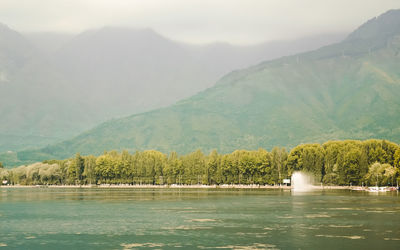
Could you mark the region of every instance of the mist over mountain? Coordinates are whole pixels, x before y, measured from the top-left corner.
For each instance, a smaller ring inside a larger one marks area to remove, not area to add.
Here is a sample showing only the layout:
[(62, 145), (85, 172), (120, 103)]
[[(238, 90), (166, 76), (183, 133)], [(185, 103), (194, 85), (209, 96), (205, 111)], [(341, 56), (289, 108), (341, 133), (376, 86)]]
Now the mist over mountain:
[[(72, 95), (71, 86), (57, 71), (28, 40), (18, 33), (10, 29), (6, 26), (1, 26), (0, 31), (0, 73), (1, 77), (0, 86), (0, 150), (12, 150), (20, 148), (20, 145), (29, 146), (43, 145), (45, 143), (53, 142), (60, 134), (59, 129), (67, 128), (69, 126), (76, 126), (82, 129), (87, 126), (82, 126), (82, 122), (76, 125), (72, 125), (70, 110), (76, 109), (79, 112), (79, 104), (76, 102), (70, 102), (67, 97)], [(82, 116), (82, 120), (87, 119)]]
[(32, 33), (22, 33), (23, 36), (37, 49), (42, 53), (46, 53), (49, 57), (76, 36), (73, 34), (62, 33), (48, 32), (38, 32), (34, 33), (30, 32)]
[(317, 47), (335, 39), (340, 39), (341, 35), (334, 35), (321, 37), (316, 41), (312, 38), (304, 39), (299, 42), (278, 42), (246, 47), (240, 47), (227, 44), (213, 44), (206, 46), (189, 45), (172, 41), (161, 36), (151, 29), (137, 30), (125, 28), (117, 28), (107, 27), (99, 30), (86, 32), (76, 37), (68, 44), (59, 50), (55, 57), (57, 65), (71, 81), (80, 83), (80, 88), (93, 103), (99, 103), (109, 109), (107, 118), (129, 114), (171, 104), (179, 100), (212, 86), (219, 78), (233, 70), (245, 67), (263, 60), (305, 50), (310, 47)]
[(32, 33), (22, 35), (2, 24), (0, 28), (0, 152), (44, 146), (68, 138), (111, 118), (120, 117), (169, 105), (212, 86), (223, 75), (233, 70), (255, 64), (263, 60), (318, 47), (343, 38), (342, 34), (329, 34), (292, 41), (275, 42), (251, 46), (235, 46), (227, 44), (190, 45), (170, 40), (149, 29), (140, 30), (127, 28), (109, 27), (84, 32), (75, 36), (56, 33)]
[(165, 152), (175, 151), (185, 153), (200, 149), (207, 151), (217, 149), (221, 152), (228, 152), (238, 149), (255, 149), (262, 147), (269, 149), (274, 146), (283, 146), (290, 147), (301, 143), (316, 142), (337, 139), (356, 139), (381, 138), (396, 141), (400, 141), (400, 130), (398, 124), (400, 120), (400, 100), (398, 96), (400, 87), (400, 10), (392, 10), (366, 23), (349, 35), (344, 41), (312, 51), (265, 62), (242, 70), (235, 71), (225, 76), (214, 86), (200, 93), (169, 107), (106, 122), (70, 140), (44, 148), (38, 151), (27, 151), (18, 153), (18, 157), (23, 160), (34, 160), (69, 157), (78, 151), (84, 154), (99, 154), (106, 150), (118, 150), (127, 149), (131, 151), (153, 149)]

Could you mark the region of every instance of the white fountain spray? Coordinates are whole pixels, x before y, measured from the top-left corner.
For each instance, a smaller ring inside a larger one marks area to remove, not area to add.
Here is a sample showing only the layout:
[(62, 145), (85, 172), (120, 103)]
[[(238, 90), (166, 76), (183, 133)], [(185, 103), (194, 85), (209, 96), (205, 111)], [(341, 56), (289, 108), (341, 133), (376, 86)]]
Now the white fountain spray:
[(306, 192), (311, 190), (312, 188), (312, 184), (311, 186), (312, 180), (312, 176), (311, 176), (308, 174), (301, 172), (297, 171), (292, 174), (291, 180), (292, 190), (295, 191)]

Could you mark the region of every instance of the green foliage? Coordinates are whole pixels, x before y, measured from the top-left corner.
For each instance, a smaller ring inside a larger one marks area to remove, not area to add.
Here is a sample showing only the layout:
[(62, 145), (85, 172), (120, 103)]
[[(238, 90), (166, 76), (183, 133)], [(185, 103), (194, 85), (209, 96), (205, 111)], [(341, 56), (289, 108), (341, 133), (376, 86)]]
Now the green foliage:
[(185, 155), (179, 155), (175, 152), (171, 152), (168, 156), (156, 150), (138, 151), (132, 154), (125, 150), (120, 153), (116, 151), (105, 152), (97, 157), (92, 155), (82, 156), (78, 153), (72, 158), (64, 160), (49, 160), (31, 165), (18, 167), (10, 170), (0, 169), (0, 178), (6, 179), (15, 184), (143, 184), (159, 185), (170, 184), (184, 184), (188, 185), (201, 184), (209, 185), (220, 184), (246, 184), (274, 185), (281, 184), (284, 178), (290, 178), (294, 171), (305, 171), (311, 173), (317, 180), (326, 184), (343, 185), (359, 185), (363, 183), (371, 185), (393, 185), (399, 177), (398, 162), (400, 148), (397, 144), (383, 140), (374, 140), (360, 141), (348, 140), (346, 141), (329, 141), (323, 144), (303, 144), (295, 147), (288, 153), (284, 148), (274, 147), (271, 152), (261, 149), (255, 151), (237, 150), (228, 154), (220, 154), (215, 150), (206, 156), (200, 149)]
[(273, 170), (273, 179), (278, 183), (282, 183), (283, 179), (289, 177), (285, 174), (283, 174), (288, 172), (287, 166), (288, 154), (286, 150), (284, 148), (274, 147), (271, 152), (271, 167)]
[(384, 164), (378, 163), (380, 162), (376, 162), (370, 166), (368, 172), (365, 177), (366, 182), (371, 185), (387, 185), (394, 184), (394, 179), (398, 173), (396, 169), (392, 166), (386, 163)]
[(303, 170), (309, 172), (319, 179), (321, 179), (324, 172), (323, 164), (325, 153), (324, 149), (321, 145), (317, 144), (303, 144), (305, 145), (300, 145), (294, 148), (291, 152), (288, 157), (288, 165), (290, 173), (297, 170)]
[(67, 171), (69, 181), (72, 183), (75, 181), (81, 183), (83, 173), (85, 165), (84, 160), (80, 155), (81, 154), (77, 153), (74, 159), (69, 163)]
[(394, 158), (394, 167), (396, 167), (399, 171), (400, 169), (400, 148), (399, 148), (395, 151)]
[(60, 165), (54, 164), (50, 165), (50, 164), (37, 163), (27, 166), (23, 166), (9, 170), (8, 175), (6, 179), (12, 184), (32, 185), (41, 184), (62, 184), (63, 173), (62, 173)]

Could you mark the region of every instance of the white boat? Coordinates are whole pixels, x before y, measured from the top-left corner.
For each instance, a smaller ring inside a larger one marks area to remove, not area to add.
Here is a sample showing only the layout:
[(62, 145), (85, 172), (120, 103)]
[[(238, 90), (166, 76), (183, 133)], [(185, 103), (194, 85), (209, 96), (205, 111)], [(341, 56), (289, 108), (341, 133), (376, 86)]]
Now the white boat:
[(376, 186), (374, 187), (370, 187), (366, 190), (369, 192), (385, 192), (389, 191), (387, 187), (380, 187)]

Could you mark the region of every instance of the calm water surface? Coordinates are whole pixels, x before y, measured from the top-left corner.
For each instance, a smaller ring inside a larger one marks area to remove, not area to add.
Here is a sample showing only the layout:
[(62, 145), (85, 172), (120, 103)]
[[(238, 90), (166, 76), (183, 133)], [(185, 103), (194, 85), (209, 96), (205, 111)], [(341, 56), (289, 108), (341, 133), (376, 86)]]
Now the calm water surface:
[(352, 191), (317, 191), (306, 193), (294, 193), (289, 190), (229, 190), (127, 189), (109, 189), (91, 188), (87, 189), (51, 188), (0, 188), (0, 248), (15, 249), (139, 249), (143, 248), (164, 249), (341, 249), (400, 249), (400, 195), (396, 192), (381, 194)]

